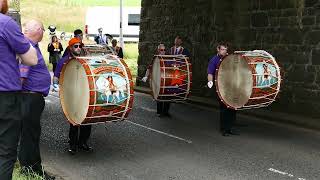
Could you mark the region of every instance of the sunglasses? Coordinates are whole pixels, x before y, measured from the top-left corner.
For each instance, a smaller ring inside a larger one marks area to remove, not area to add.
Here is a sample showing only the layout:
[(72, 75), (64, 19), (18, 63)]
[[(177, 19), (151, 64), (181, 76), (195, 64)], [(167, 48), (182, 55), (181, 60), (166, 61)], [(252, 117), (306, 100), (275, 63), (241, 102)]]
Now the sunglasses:
[(73, 48), (82, 48), (82, 45), (74, 45)]
[(165, 51), (165, 49), (161, 49), (158, 51)]

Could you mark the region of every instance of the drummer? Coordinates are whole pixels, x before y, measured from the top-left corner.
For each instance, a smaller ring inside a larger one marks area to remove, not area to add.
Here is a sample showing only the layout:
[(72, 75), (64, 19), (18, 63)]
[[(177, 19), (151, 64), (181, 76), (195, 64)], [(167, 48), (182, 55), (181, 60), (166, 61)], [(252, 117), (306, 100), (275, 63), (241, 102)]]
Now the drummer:
[[(167, 116), (171, 116), (168, 113), (168, 108), (165, 107), (168, 107), (166, 102), (163, 102), (157, 101), (157, 113), (160, 117)], [(157, 48), (156, 54), (159, 55), (165, 55), (166, 53), (165, 45), (163, 44), (159, 44)], [(153, 60), (150, 65), (148, 67), (146, 71), (145, 75), (142, 79), (143, 82), (146, 82), (150, 74), (150, 71), (152, 67), (153, 63)]]
[[(91, 133), (91, 125), (81, 126), (75, 126), (71, 124), (70, 123), (69, 136), (69, 148), (68, 152), (73, 155), (77, 152), (78, 148), (79, 149), (86, 151), (91, 151), (92, 149), (87, 143)], [(59, 60), (57, 67), (54, 73), (54, 77), (53, 82), (55, 84), (54, 86), (58, 87), (58, 82), (62, 68), (66, 61), (75, 57), (81, 56), (83, 51), (82, 50), (83, 45), (80, 39), (78, 38), (73, 38), (69, 41), (69, 45), (68, 47), (70, 51), (66, 56)], [(80, 133), (79, 131), (80, 128)]]
[[(169, 54), (172, 55), (183, 55), (189, 57), (190, 55), (189, 51), (185, 48), (182, 45), (183, 42), (181, 37), (177, 35), (174, 41), (174, 46), (171, 47), (169, 51)], [(161, 105), (160, 109), (162, 109), (163, 116), (164, 115), (170, 117), (171, 115), (169, 113), (170, 106), (170, 102), (162, 102)]]
[[(217, 96), (217, 100), (219, 101), (220, 105), (220, 129), (222, 133), (223, 136), (235, 135), (239, 135), (239, 133), (234, 130), (233, 127), (234, 123), (236, 119), (236, 110), (228, 108), (220, 99), (218, 95)], [(228, 52), (228, 44), (224, 42), (222, 42), (218, 44), (217, 49), (217, 55), (216, 55), (210, 59), (208, 66), (208, 71), (207, 69), (208, 75), (208, 82), (207, 84), (209, 88), (212, 88), (214, 84), (213, 82), (215, 78), (216, 71), (220, 63), (221, 59), (228, 55), (227, 50)]]

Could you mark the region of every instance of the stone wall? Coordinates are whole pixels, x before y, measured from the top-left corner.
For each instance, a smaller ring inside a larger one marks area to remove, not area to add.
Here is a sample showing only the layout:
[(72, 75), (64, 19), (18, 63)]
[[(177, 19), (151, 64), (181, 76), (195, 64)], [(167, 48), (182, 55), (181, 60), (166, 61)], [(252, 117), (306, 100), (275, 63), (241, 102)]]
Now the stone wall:
[[(138, 76), (143, 77), (146, 68), (152, 59), (156, 47), (160, 42), (165, 44), (168, 47), (172, 46), (175, 35), (183, 36), (184, 41), (184, 45), (191, 53), (191, 59), (193, 66), (193, 78), (192, 95), (199, 96), (208, 96), (209, 99), (214, 93), (205, 88), (206, 82), (206, 70), (209, 58), (215, 54), (215, 47), (218, 41), (229, 41), (232, 45), (232, 50), (247, 50), (262, 49), (267, 51), (274, 55), (282, 68), (283, 75), (283, 80), (280, 95), (276, 102), (267, 109), (274, 111), (295, 113), (312, 117), (320, 117), (320, 20), (320, 0), (229, 0), (227, 1), (219, 0), (142, 0), (142, 14), (140, 36), (138, 68)], [(146, 85), (137, 79), (137, 85)]]

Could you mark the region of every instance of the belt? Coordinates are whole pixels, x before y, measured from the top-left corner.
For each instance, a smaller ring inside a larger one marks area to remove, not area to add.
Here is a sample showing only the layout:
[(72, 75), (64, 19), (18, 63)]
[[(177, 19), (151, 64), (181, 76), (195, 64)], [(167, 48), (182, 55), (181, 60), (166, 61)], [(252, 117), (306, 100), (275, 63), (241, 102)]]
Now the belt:
[(31, 94), (37, 94), (43, 96), (43, 94), (39, 92), (29, 91), (21, 91), (22, 93)]

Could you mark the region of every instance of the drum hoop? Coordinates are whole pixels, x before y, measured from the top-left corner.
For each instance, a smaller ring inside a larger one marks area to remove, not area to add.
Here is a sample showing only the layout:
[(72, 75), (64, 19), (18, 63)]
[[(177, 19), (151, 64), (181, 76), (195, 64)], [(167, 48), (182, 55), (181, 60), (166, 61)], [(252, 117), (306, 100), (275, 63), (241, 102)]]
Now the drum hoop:
[[(149, 83), (151, 87), (151, 94), (153, 98), (154, 98), (157, 102), (158, 98), (155, 98), (155, 95), (152, 89), (153, 74), (153, 70), (152, 73), (150, 73)], [(152, 67), (153, 67), (155, 59), (156, 59), (158, 56), (159, 62), (161, 57), (158, 55), (154, 55), (154, 57), (152, 63)], [(160, 80), (161, 82), (161, 77)], [(160, 65), (160, 62), (159, 63)], [(161, 75), (161, 72), (160, 73)]]
[(219, 84), (217, 78), (219, 74), (219, 70), (221, 65), (221, 62), (224, 61), (222, 60), (228, 56), (224, 56), (226, 57), (223, 57), (223, 59), (220, 58), (218, 66), (216, 67), (215, 76), (215, 80), (216, 92), (218, 96), (220, 101), (228, 107), (226, 108), (230, 108), (235, 110), (237, 109), (233, 107), (228, 105), (223, 99), (218, 87), (219, 87)]
[[(125, 119), (124, 118), (126, 115), (125, 111), (126, 113), (127, 112), (130, 104), (131, 98), (132, 97), (134, 96), (132, 95), (131, 94), (131, 83), (129, 78), (129, 74), (130, 70), (128, 73), (128, 68), (127, 64), (122, 60), (123, 59), (117, 58), (118, 61), (122, 67), (123, 68), (127, 83), (128, 96), (127, 99), (126, 106), (124, 110), (125, 112), (123, 113), (121, 119)], [(131, 77), (131, 74), (130, 75)]]
[[(64, 90), (63, 86), (62, 85), (64, 81), (64, 75), (67, 65), (68, 64), (72, 61), (74, 60), (75, 61), (79, 61), (79, 62), (82, 66), (84, 68), (82, 63), (81, 63), (80, 59), (75, 58), (71, 59), (67, 60), (67, 61), (63, 66), (61, 72), (59, 83), (60, 89), (59, 93), (60, 101), (62, 108), (63, 111), (69, 123), (70, 123), (75, 126), (78, 126), (82, 124), (79, 124), (72, 120), (72, 119), (69, 114), (66, 110), (66, 107), (63, 94)], [(89, 110), (89, 108), (86, 113), (86, 117), (87, 116), (87, 114)], [(84, 122), (87, 117), (84, 119), (83, 123)], [(90, 98), (90, 94), (89, 93), (89, 96)], [(90, 93), (90, 91), (88, 92)]]

